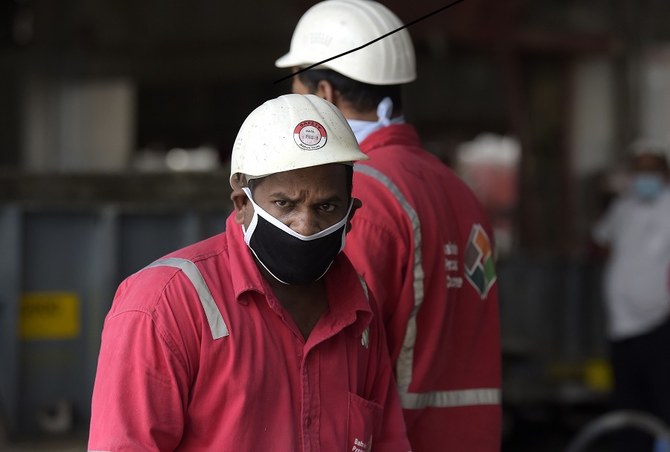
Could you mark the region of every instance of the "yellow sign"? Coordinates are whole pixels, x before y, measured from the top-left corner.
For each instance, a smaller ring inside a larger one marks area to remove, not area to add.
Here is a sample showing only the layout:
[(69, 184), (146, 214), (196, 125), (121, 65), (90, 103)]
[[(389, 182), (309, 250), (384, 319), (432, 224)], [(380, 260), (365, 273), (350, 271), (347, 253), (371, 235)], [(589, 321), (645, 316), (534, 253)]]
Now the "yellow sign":
[(23, 294), (20, 306), (19, 334), (21, 339), (71, 339), (77, 337), (80, 331), (80, 305), (78, 296), (74, 293), (52, 292), (36, 292)]
[(611, 364), (607, 361), (600, 359), (594, 359), (587, 362), (585, 372), (585, 380), (588, 386), (593, 389), (598, 391), (607, 392), (612, 390), (614, 385)]

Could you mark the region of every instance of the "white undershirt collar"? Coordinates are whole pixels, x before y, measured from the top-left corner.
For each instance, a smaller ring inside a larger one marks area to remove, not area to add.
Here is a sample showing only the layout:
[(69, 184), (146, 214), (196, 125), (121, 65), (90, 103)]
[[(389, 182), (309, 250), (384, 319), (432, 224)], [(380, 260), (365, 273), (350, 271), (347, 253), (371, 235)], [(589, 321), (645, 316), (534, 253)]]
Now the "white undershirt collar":
[(372, 133), (384, 127), (386, 127), (392, 124), (398, 124), (406, 122), (403, 115), (391, 119), (391, 117), (393, 110), (393, 102), (389, 97), (385, 97), (378, 105), (377, 110), (378, 121), (371, 121), (351, 119), (347, 120), (359, 143), (360, 143)]

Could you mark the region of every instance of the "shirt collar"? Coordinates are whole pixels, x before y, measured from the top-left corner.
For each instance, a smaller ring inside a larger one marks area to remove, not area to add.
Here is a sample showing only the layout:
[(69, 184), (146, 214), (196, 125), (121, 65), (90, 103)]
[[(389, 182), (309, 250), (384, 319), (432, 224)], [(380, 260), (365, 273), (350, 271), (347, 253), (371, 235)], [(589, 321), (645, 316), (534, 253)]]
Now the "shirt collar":
[(347, 120), (359, 143), (363, 142), (368, 136), (381, 129), (393, 124), (401, 124), (405, 123), (404, 116), (398, 116), (398, 117), (390, 119), (384, 122), (380, 121), (370, 121), (350, 119)]
[(231, 277), (235, 296), (237, 300), (244, 303), (242, 294), (249, 291), (253, 291), (262, 294), (266, 291), (262, 275), (257, 267), (252, 255), (244, 240), (242, 226), (235, 221), (235, 213), (233, 212), (228, 218), (226, 222), (226, 233), (229, 252), (230, 268)]
[[(388, 146), (402, 146), (410, 149), (417, 148), (421, 148), (421, 143), (415, 128), (411, 124), (405, 123), (393, 124), (382, 128), (372, 133), (363, 141), (358, 143), (363, 153), (368, 154), (376, 149)], [(364, 164), (362, 161), (360, 164)]]
[(360, 335), (370, 323), (372, 315), (367, 289), (346, 255), (342, 252), (338, 256), (326, 275), (326, 287), (329, 300), (329, 309), (324, 319), (332, 329), (337, 330), (353, 324), (354, 334)]

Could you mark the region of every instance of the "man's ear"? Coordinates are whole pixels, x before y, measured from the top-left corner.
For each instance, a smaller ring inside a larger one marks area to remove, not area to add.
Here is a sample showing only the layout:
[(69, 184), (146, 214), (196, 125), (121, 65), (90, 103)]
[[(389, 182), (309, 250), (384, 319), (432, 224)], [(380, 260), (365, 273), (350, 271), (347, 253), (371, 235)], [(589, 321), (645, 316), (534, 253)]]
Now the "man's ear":
[(326, 80), (320, 80), (318, 83), (314, 94), (320, 97), (337, 106), (339, 99), (338, 93), (330, 82)]
[(243, 226), (246, 214), (248, 208), (252, 208), (246, 195), (240, 188), (234, 189), (230, 196), (234, 208), (235, 214), (234, 218), (236, 223), (237, 223)]

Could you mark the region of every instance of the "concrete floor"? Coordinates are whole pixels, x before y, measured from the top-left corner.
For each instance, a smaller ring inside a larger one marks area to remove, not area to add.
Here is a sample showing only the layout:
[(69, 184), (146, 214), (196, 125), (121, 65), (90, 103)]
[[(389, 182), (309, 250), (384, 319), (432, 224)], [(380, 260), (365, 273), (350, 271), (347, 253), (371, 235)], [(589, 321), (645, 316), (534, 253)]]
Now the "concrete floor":
[(0, 451), (5, 452), (79, 452), (86, 451), (87, 443), (85, 435), (72, 435), (60, 437), (40, 438), (41, 439), (23, 438), (9, 439), (4, 425), (0, 422)]
[(20, 442), (0, 443), (0, 449), (4, 452), (79, 452), (86, 451), (87, 442), (83, 439), (73, 440), (58, 439), (60, 440), (51, 439), (53, 440), (47, 440)]
[[(519, 416), (516, 421), (513, 429), (503, 442), (501, 452), (563, 452), (569, 442), (577, 432), (578, 428), (574, 426), (566, 426), (564, 416), (540, 416), (530, 419), (526, 416)], [(5, 452), (79, 452), (86, 451), (87, 443), (86, 433), (81, 433), (74, 435), (38, 438), (25, 438), (9, 439), (0, 421), (0, 451)], [(589, 451), (599, 452), (610, 451), (609, 447), (595, 446)]]

